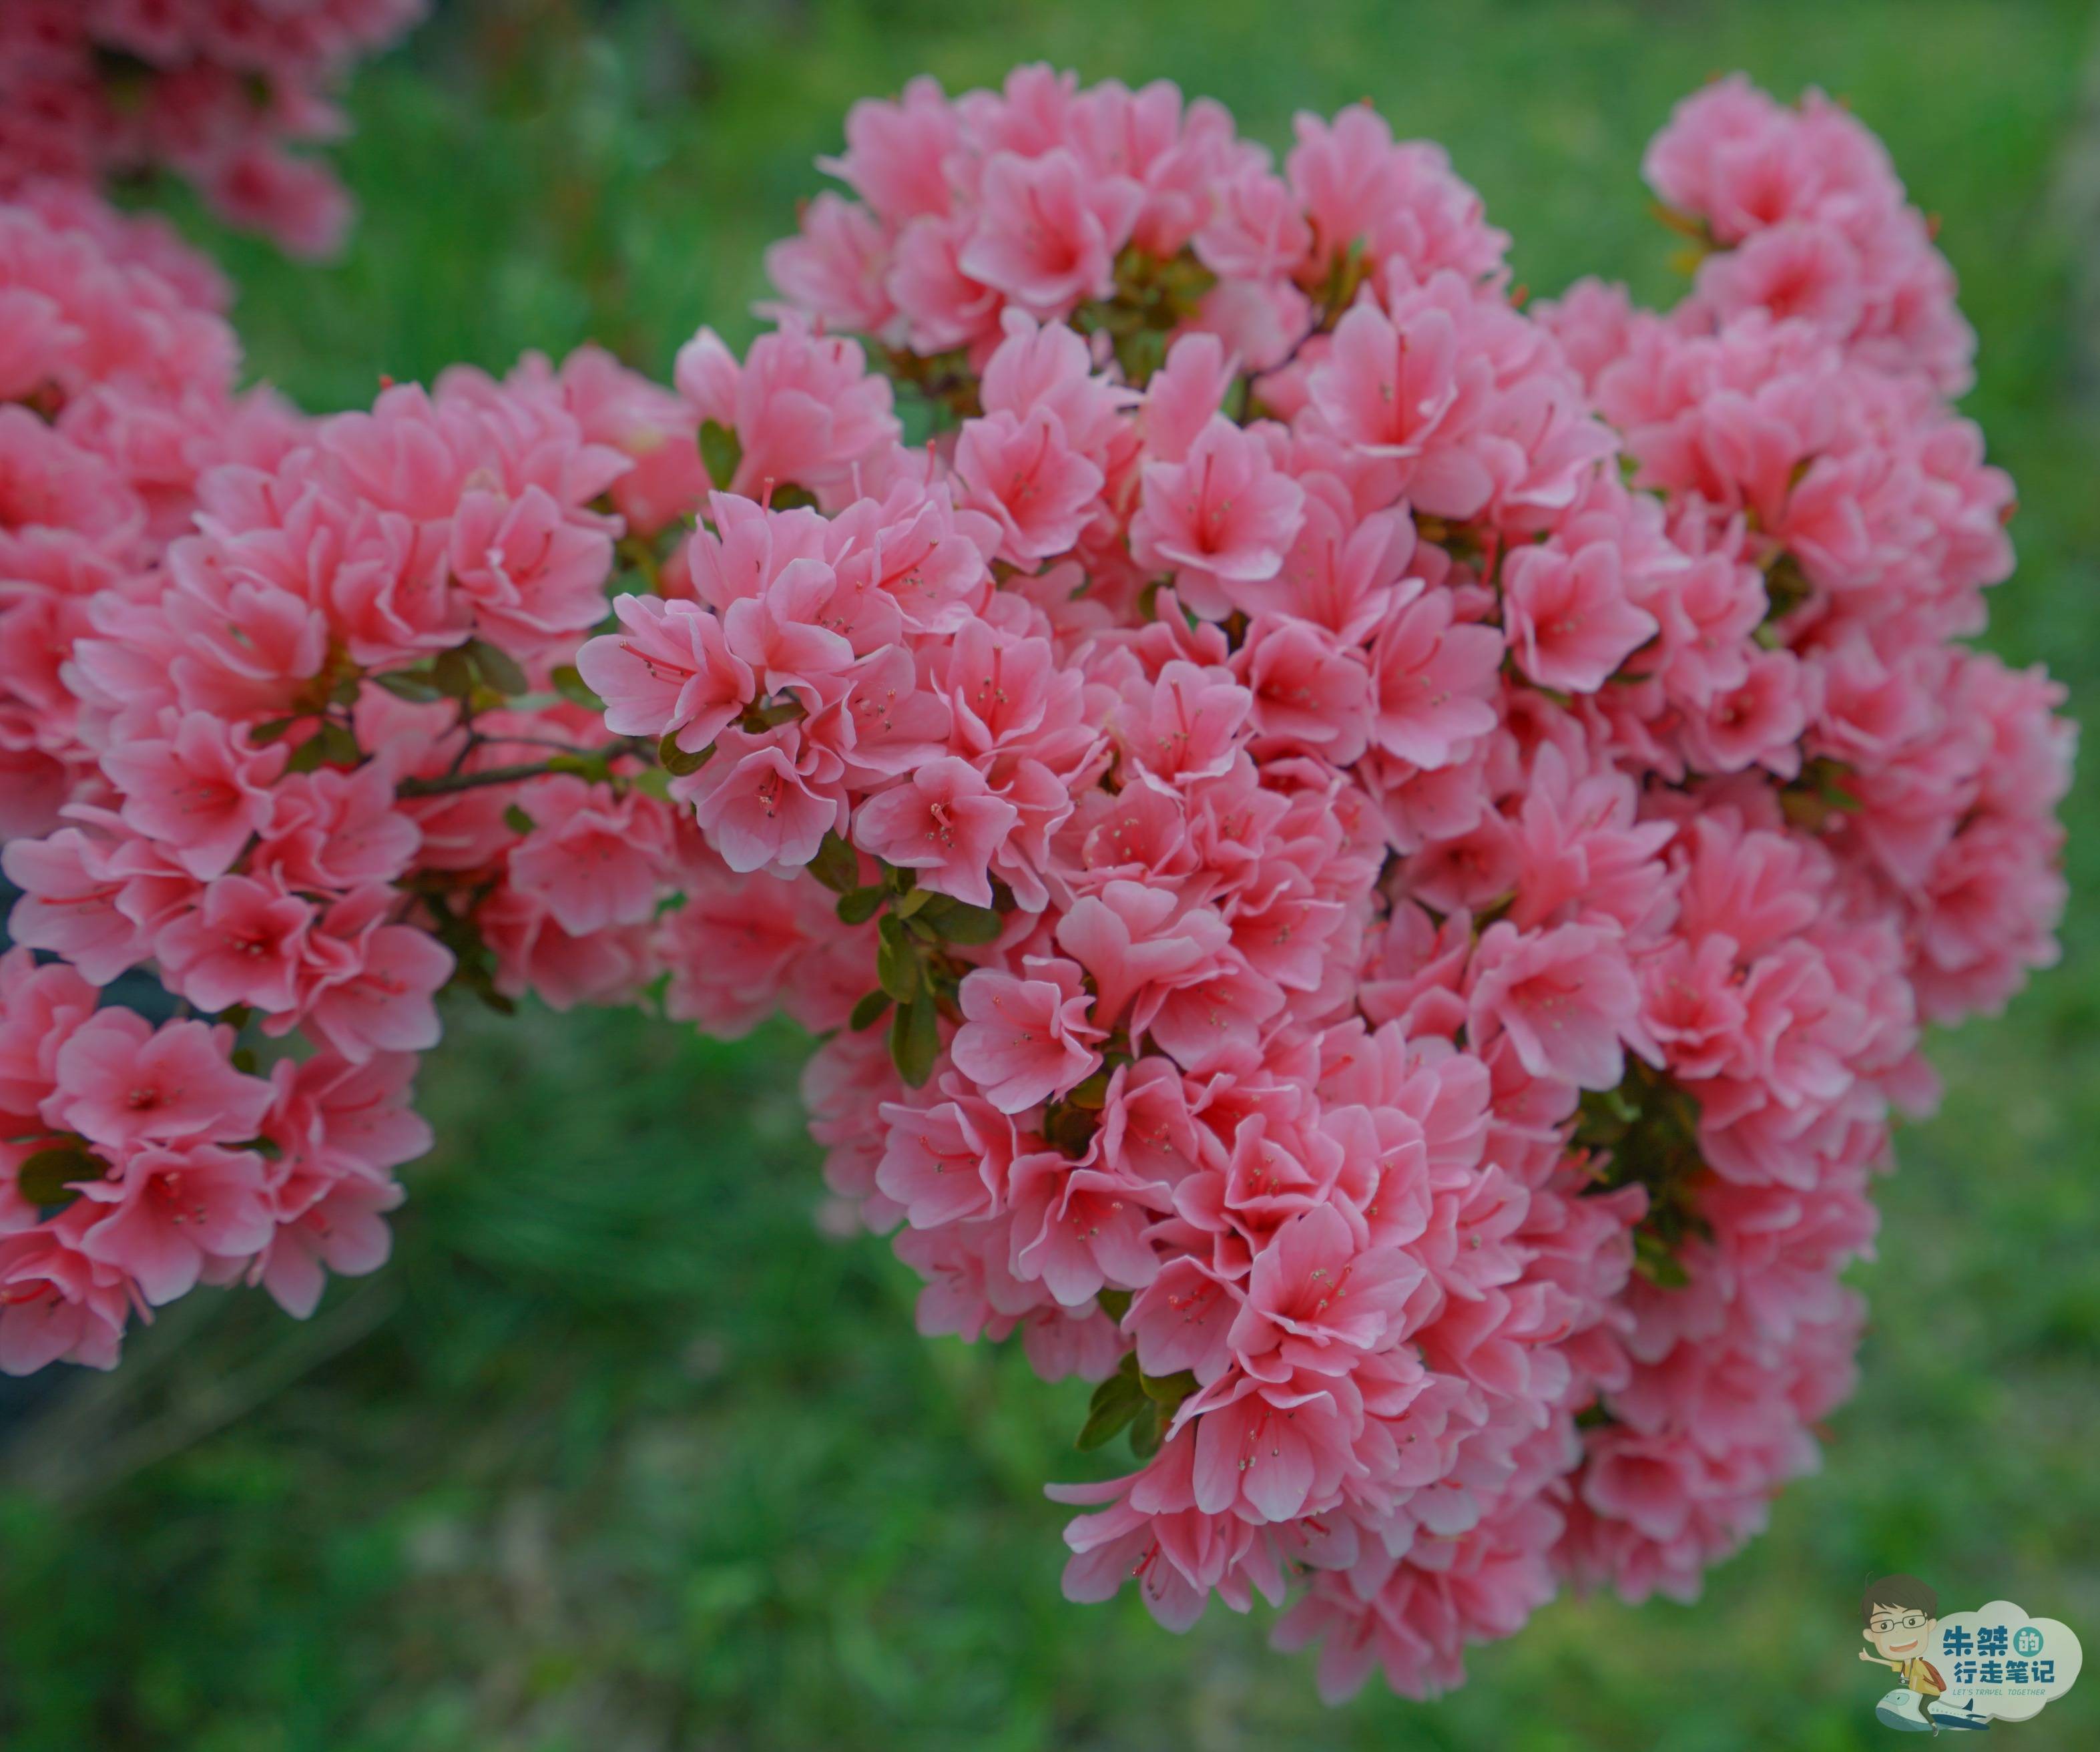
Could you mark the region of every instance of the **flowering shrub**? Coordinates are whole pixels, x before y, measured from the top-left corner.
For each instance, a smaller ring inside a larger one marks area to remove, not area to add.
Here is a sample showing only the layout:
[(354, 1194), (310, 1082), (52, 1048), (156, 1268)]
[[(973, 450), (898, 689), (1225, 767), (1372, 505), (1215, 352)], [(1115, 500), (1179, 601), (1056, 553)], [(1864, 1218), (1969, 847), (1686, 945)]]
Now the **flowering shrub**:
[(342, 132), (342, 121), (328, 97), (346, 65), (386, 43), (421, 15), (425, 0), (11, 0), (0, 11), (0, 199), (44, 181), (93, 188), (164, 166), (186, 179), (227, 222), (263, 232), (298, 254), (328, 254), (338, 246), (352, 213), (349, 197), (324, 164), (285, 151), (287, 143), (327, 139)]
[[(565, 1004), (657, 991), (667, 1014), (728, 1035), (781, 1008), (821, 1036), (805, 1086), (831, 1190), (922, 1275), (921, 1330), (1021, 1341), (1039, 1373), (1096, 1382), (1080, 1445), (1127, 1443), (1135, 1470), (1052, 1494), (1075, 1505), (1066, 1592), (1093, 1600), (1131, 1582), (1166, 1624), (1296, 1591), (1279, 1639), (1320, 1644), (1322, 1691), (1453, 1685), (1467, 1643), (1511, 1633), (1565, 1580), (1688, 1596), (1817, 1453), (1813, 1427), (1847, 1392), (1861, 1311), (1839, 1273), (1869, 1246), (1891, 1111), (1931, 1105), (1919, 1026), (1997, 1005), (2051, 956), (2070, 734), (2054, 684), (1962, 646), (2010, 565), (2010, 488), (1948, 404), (1970, 352), (1947, 271), (1870, 135), (1818, 99), (1789, 110), (1733, 82), (1691, 99), (1652, 149), (1651, 180), (1704, 255), (1688, 298), (1658, 316), (1594, 283), (1527, 316), (1477, 201), (1432, 147), (1399, 143), (1367, 108), (1300, 121), (1281, 170), (1212, 105), (1030, 69), (952, 101), (927, 82), (849, 115), (840, 179), (770, 259), (786, 308), (741, 358), (703, 329), (661, 389), (595, 354), (383, 392), (371, 411), (311, 421), (229, 396), (230, 339), (179, 350), (192, 445), (138, 510), (104, 483), (139, 479), (94, 398), (149, 407), (165, 344), (99, 344), (97, 275), (157, 273), (130, 234), (20, 214), (0, 271), (51, 308), (15, 373), (21, 493), (1, 519), (0, 601), (29, 633), (6, 806), (39, 830), (7, 847), (18, 949), (0, 972), (0, 1104), (15, 1174), (0, 1215), (0, 1367), (112, 1360), (125, 1322), (204, 1280), (258, 1282), (303, 1313), (329, 1270), (377, 1264), (397, 1167), (424, 1145), (406, 1090), (443, 987)], [(188, 1010), (161, 1028), (95, 1004), (94, 984), (148, 962)]]

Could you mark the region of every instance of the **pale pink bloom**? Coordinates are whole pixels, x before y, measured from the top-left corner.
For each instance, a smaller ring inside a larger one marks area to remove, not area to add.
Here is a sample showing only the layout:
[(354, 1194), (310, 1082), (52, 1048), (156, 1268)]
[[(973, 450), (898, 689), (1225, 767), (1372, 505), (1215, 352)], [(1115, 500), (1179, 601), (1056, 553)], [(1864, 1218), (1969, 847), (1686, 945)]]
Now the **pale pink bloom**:
[(1420, 768), (1436, 769), (1460, 759), (1470, 743), (1494, 726), (1498, 669), (1503, 651), (1502, 637), (1492, 627), (1454, 624), (1454, 602), (1447, 592), (1432, 591), (1422, 595), (1385, 624), (1370, 651), (1374, 700), (1372, 739), (1379, 748)]
[(1297, 534), (1304, 490), (1277, 467), (1260, 435), (1245, 430), (1215, 413), (1196, 435), (1185, 458), (1178, 462), (1151, 461), (1145, 466), (1140, 509), (1130, 527), (1133, 554), (1141, 565), (1175, 569), (1177, 587), (1198, 612), (1224, 613), (1233, 605), (1234, 585), (1273, 578)]
[(1313, 622), (1264, 616), (1251, 624), (1233, 660), (1233, 672), (1253, 695), (1251, 726), (1264, 740), (1312, 751), (1341, 767), (1361, 757), (1369, 740), (1373, 708), (1370, 674), (1361, 653)]
[(570, 775), (557, 774), (535, 780), (519, 792), (516, 805), (533, 825), (510, 854), (506, 874), (514, 889), (542, 901), (566, 933), (577, 937), (612, 925), (637, 923), (651, 917), (671, 854), (671, 832), (664, 811), (653, 800), (630, 792), (624, 796)]
[(245, 731), (205, 713), (183, 713), (164, 727), (164, 734), (112, 748), (104, 757), (105, 768), (125, 795), (121, 813), (128, 827), (168, 845), (179, 862), (201, 880), (220, 876), (232, 865), (251, 836), (267, 824), (271, 813), (271, 784), (284, 770), (289, 751), (280, 745), (252, 748)]
[(1125, 1185), (1112, 1174), (1078, 1167), (1052, 1151), (1017, 1157), (1010, 1170), (1013, 1275), (1025, 1282), (1040, 1281), (1065, 1308), (1084, 1306), (1105, 1286), (1133, 1290), (1150, 1282), (1158, 1262), (1145, 1234), (1152, 1217)]
[(1132, 233), (1145, 199), (1141, 187), (1127, 177), (1091, 174), (1074, 153), (1060, 147), (1033, 157), (996, 152), (986, 162), (981, 175), (977, 227), (958, 258), (961, 270), (1040, 317), (1062, 316), (1084, 298), (1105, 297), (1112, 290), (1114, 257)]
[(920, 885), (980, 907), (990, 906), (993, 896), (989, 874), (992, 858), (1019, 816), (1014, 805), (993, 793), (982, 776), (965, 761), (948, 755), (917, 766), (902, 782), (876, 793), (854, 811), (853, 842), (892, 866), (919, 871)]
[(1353, 1353), (1379, 1349), (1425, 1272), (1417, 1260), (1396, 1247), (1364, 1249), (1348, 1220), (1331, 1205), (1320, 1205), (1283, 1222), (1255, 1256), (1242, 1306), (1230, 1329), (1229, 1344), (1242, 1367), (1264, 1379), (1279, 1379), (1281, 1371), (1306, 1369), (1325, 1374), (1345, 1374), (1354, 1366)]
[(1511, 924), (1498, 923), (1482, 933), (1468, 976), (1468, 1040), (1479, 1051), (1506, 1034), (1526, 1070), (1534, 1076), (1558, 1078), (1590, 1090), (1612, 1088), (1621, 1079), (1624, 1045), (1653, 1057), (1639, 1021), (1640, 991), (1616, 933), (1590, 925), (1570, 925), (1542, 932), (1520, 933)]
[(90, 980), (104, 984), (147, 956), (149, 947), (139, 925), (118, 904), (126, 888), (124, 875), (114, 867), (108, 847), (69, 826), (42, 840), (15, 840), (0, 848), (0, 870), (24, 892), (8, 916), (8, 929), (17, 944), (60, 954)]
[(1025, 567), (1072, 548), (1104, 483), (1100, 467), (1070, 446), (1062, 426), (1048, 409), (1039, 408), (1022, 417), (1006, 411), (966, 422), (957, 445), (955, 466), (964, 505), (993, 516), (1001, 529), (999, 557)]
[(408, 867), (421, 844), (422, 835), (416, 822), (395, 805), (393, 777), (383, 762), (373, 761), (348, 773), (328, 768), (280, 777), (274, 788), (270, 824), (249, 862), (254, 873), (273, 872), (289, 889), (340, 894), (369, 884), (392, 882)]
[(152, 951), (174, 990), (209, 1013), (243, 1004), (271, 1014), (289, 1011), (294, 1003), (299, 963), (315, 913), (307, 902), (280, 887), (245, 876), (223, 876), (205, 886), (193, 908), (179, 912), (164, 923), (152, 938)]
[(254, 1136), (271, 1099), (269, 1083), (236, 1070), (229, 1061), (233, 1031), (191, 1021), (170, 1022), (157, 1030), (144, 1018), (126, 1009), (101, 1010), (69, 1035), (55, 1060), (56, 1090), (43, 1104), (44, 1115), (51, 1124), (82, 1134), (96, 1145), (123, 1148), (143, 1141), (167, 1142), (184, 1138), (244, 1139)]
[(1065, 1094), (1088, 1075), (1101, 1061), (1094, 1045), (1103, 1032), (1088, 1020), (1088, 1001), (1077, 965), (1060, 959), (1031, 958), (1026, 964), (1026, 978), (989, 969), (973, 970), (962, 982), (960, 1002), (964, 1019), (951, 1049), (957, 1068), (983, 1092), (986, 1099), (1002, 1113), (1021, 1113), (1043, 1101)]
[(1592, 542), (1568, 554), (1544, 545), (1517, 548), (1504, 561), (1502, 576), (1505, 628), (1515, 661), (1527, 677), (1541, 686), (1569, 693), (1592, 693), (1658, 630), (1656, 618), (1630, 601), (1622, 580), (1618, 549), (1604, 542)]
[(351, 1063), (363, 1063), (374, 1054), (421, 1052), (437, 1044), (441, 1031), (433, 999), (454, 971), (454, 954), (421, 929), (386, 920), (395, 896), (390, 889), (374, 886), (357, 891), (329, 907), (306, 935), (298, 974), (296, 1014), (275, 1015), (264, 1022), (266, 1031), (281, 1035), (297, 1024)]
[(1211, 971), (1229, 939), (1225, 922), (1207, 907), (1184, 912), (1172, 892), (1118, 879), (1075, 902), (1057, 926), (1057, 942), (1093, 979), (1096, 995), (1091, 1017), (1096, 1028), (1108, 1030), (1119, 1020), (1133, 996), (1151, 991), (1154, 1000), (1132, 1018), (1133, 1031), (1141, 1030), (1158, 1006), (1158, 988), (1189, 983)]
[(90, 1258), (123, 1272), (148, 1304), (161, 1305), (188, 1292), (214, 1260), (240, 1260), (259, 1251), (268, 1242), (273, 1226), (261, 1156), (250, 1150), (229, 1150), (211, 1144), (193, 1143), (177, 1147), (146, 1145), (127, 1154), (120, 1178), (82, 1183), (82, 1202), (99, 1208), (81, 1238), (80, 1248)]
[(612, 542), (603, 529), (571, 521), (545, 490), (533, 483), (514, 500), (488, 491), (465, 493), (452, 520), (449, 556), (452, 578), (473, 607), (479, 629), (496, 644), (527, 655), (559, 645), (562, 636), (586, 630), (604, 617), (603, 588), (611, 570)]
[(1361, 1467), (1352, 1454), (1353, 1392), (1335, 1378), (1311, 1375), (1271, 1383), (1243, 1377), (1215, 1384), (1198, 1396), (1203, 1412), (1195, 1421), (1194, 1505), (1208, 1514), (1232, 1511), (1257, 1522), (1286, 1522), (1332, 1496), (1344, 1478)]
[(52, 1223), (12, 1235), (0, 1235), (0, 1373), (19, 1376), (32, 1373), (55, 1361), (68, 1360), (106, 1370), (117, 1366), (120, 1340), (131, 1309), (131, 1297), (122, 1271), (87, 1254), (81, 1245), (85, 1219), (97, 1207), (79, 1202)]
[(56, 1056), (73, 1034), (96, 1012), (97, 990), (74, 969), (60, 961), (38, 965), (29, 948), (18, 946), (0, 952), (0, 1111), (12, 1133), (18, 1121), (22, 1131), (56, 1084)]
[(674, 781), (673, 795), (692, 806), (700, 827), (730, 869), (741, 872), (766, 869), (789, 870), (809, 863), (826, 832), (840, 825), (846, 810), (828, 783), (815, 779), (810, 755), (799, 755), (792, 726), (753, 736), (738, 730), (724, 730), (717, 739), (716, 752), (698, 772)]

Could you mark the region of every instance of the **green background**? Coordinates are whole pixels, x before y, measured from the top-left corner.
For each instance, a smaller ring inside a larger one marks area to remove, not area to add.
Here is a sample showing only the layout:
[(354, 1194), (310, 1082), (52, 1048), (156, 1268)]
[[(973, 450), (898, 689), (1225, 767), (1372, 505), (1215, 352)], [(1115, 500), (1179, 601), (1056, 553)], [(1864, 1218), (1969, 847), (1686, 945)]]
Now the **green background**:
[[(1513, 1641), (1476, 1652), (1465, 1690), (1427, 1707), (1373, 1692), (1337, 1711), (1314, 1701), (1310, 1660), (1268, 1653), (1264, 1623), (1218, 1610), (1183, 1639), (1155, 1628), (1133, 1600), (1077, 1609), (1058, 1597), (1060, 1511), (1039, 1486), (1088, 1469), (1069, 1450), (1086, 1390), (1036, 1383), (1018, 1358), (912, 1335), (912, 1282), (880, 1242), (827, 1237), (794, 1087), (804, 1043), (784, 1028), (727, 1047), (633, 1016), (458, 1015), (422, 1080), (440, 1148), (410, 1172), (395, 1264), (294, 1326), (258, 1295), (199, 1294), (135, 1339), (119, 1374), (80, 1381), (0, 1458), (0, 1741), (10, 1752), (873, 1747), (1843, 1748), (1891, 1744), (1870, 1714), (1877, 1680), (1856, 1659), (1860, 1586), (1890, 1568), (1922, 1572), (1953, 1607), (2004, 1595), (2100, 1636), (2093, 1169), (2100, 1163), (2100, 1002), (2093, 913), (2080, 906), (2066, 927), (2066, 962), (2000, 1018), (1936, 1042), (1946, 1110), (1903, 1136), (1877, 1260), (1855, 1274), (1874, 1302), (1860, 1394), (1833, 1419), (1826, 1467), (1780, 1500), (1769, 1534), (1715, 1575), (1696, 1607), (1563, 1600)], [(1224, 99), (1251, 135), (1283, 144), (1291, 111), (1370, 97), (1403, 133), (1440, 139), (1515, 240), (1518, 277), (1543, 293), (1595, 269), (1671, 298), (1670, 239), (1648, 218), (1637, 161), (1675, 97), (1737, 66), (1786, 95), (1820, 83), (1882, 133), (1958, 269), (1983, 346), (1972, 412), (2021, 484), (2020, 574), (1996, 595), (1992, 642), (2018, 662), (2045, 659), (2089, 712), (2100, 677), (2096, 405), (2100, 376), (2100, 60), (2089, 7), (1997, 0), (1792, 4), (1016, 3), (955, 8), (911, 0), (440, 4), (441, 17), (357, 81), (343, 169), (367, 210), (346, 259), (316, 270), (183, 218), (232, 267), (254, 367), (315, 408), (367, 401), (377, 382), (599, 338), (659, 374), (699, 321), (748, 335), (763, 245), (787, 229), (849, 101), (931, 70), (954, 90), (1030, 57)], [(2023, 1752), (2100, 1743), (2100, 1672), (2032, 1723), (1996, 1728)], [(2071, 800), (2073, 885), (2090, 888), (2092, 783)]]

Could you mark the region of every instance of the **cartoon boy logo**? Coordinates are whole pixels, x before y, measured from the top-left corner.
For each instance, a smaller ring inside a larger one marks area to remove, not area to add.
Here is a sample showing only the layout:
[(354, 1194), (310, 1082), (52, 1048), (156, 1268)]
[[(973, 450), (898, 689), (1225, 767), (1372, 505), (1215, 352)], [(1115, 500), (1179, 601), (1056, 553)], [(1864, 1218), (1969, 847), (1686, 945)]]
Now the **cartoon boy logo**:
[(1863, 1636), (1871, 1648), (1860, 1651), (1860, 1660), (1890, 1667), (1901, 1683), (1877, 1704), (1877, 1719), (1900, 1731), (1940, 1732), (1944, 1727), (1986, 1728), (1988, 1719), (1940, 1702), (1948, 1688), (1940, 1671), (1928, 1657), (1937, 1624), (1937, 1591), (1914, 1575), (1894, 1574), (1872, 1582), (1862, 1595)]

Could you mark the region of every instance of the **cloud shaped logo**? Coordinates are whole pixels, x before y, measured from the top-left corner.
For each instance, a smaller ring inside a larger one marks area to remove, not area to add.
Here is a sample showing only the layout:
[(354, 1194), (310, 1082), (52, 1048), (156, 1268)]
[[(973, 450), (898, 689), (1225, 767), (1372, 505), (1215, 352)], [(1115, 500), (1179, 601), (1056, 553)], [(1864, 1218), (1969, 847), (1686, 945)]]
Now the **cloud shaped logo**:
[(2021, 1606), (1996, 1600), (1973, 1612), (1951, 1613), (1939, 1619), (1933, 1641), (1935, 1656), (1947, 1689), (1933, 1713), (1943, 1720), (1957, 1711), (1974, 1717), (2008, 1720), (2031, 1719), (2049, 1701), (2069, 1691), (2081, 1670), (2082, 1650), (2076, 1634), (2059, 1620), (2030, 1617)]

